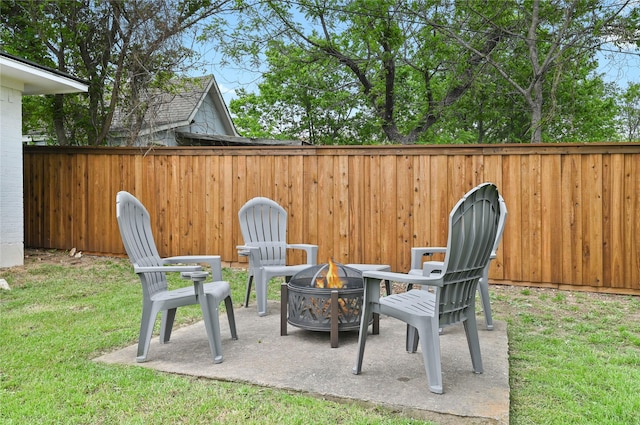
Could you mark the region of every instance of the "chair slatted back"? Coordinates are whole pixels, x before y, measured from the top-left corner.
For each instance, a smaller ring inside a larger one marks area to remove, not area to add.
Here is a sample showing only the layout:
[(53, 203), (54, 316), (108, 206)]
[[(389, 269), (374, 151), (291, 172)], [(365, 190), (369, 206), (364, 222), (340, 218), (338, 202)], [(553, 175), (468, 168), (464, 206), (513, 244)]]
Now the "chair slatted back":
[[(134, 266), (162, 266), (162, 261), (156, 247), (151, 229), (149, 213), (141, 202), (128, 192), (122, 191), (116, 195), (116, 215), (122, 240), (129, 258)], [(167, 282), (165, 273), (159, 272), (145, 273), (140, 275), (144, 296), (149, 298), (159, 292), (167, 290)]]
[(273, 200), (263, 197), (257, 197), (250, 200), (242, 206), (238, 213), (241, 231), (245, 245), (254, 246), (260, 248), (262, 264), (266, 266), (272, 266), (285, 265), (286, 261), (286, 237), (287, 215), (286, 210)]
[(444, 285), (438, 292), (438, 300), (440, 307), (440, 321), (441, 325), (457, 323), (465, 319), (470, 309), (475, 315), (475, 296), (478, 283), (488, 262), (496, 241), (497, 232), (500, 215), (499, 195), (496, 186), (490, 183), (485, 183), (468, 192), (455, 206), (449, 216), (449, 232), (446, 256), (444, 262)]
[(494, 257), (497, 255), (497, 251), (499, 247), (504, 231), (506, 220), (508, 213), (506, 203), (501, 195), (499, 195), (499, 201), (500, 215), (496, 237), (492, 251), (490, 256)]

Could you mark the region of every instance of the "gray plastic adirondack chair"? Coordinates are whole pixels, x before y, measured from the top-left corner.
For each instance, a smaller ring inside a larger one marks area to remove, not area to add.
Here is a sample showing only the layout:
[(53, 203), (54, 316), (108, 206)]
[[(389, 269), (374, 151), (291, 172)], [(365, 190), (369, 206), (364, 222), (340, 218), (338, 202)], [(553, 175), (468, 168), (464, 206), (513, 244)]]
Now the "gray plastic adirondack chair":
[[(489, 292), (488, 276), (491, 263), (497, 256), (497, 250), (501, 241), (508, 213), (505, 200), (499, 195), (500, 209), (500, 216), (497, 233), (492, 252), (489, 260), (483, 272), (483, 275), (478, 284), (478, 291), (482, 303), (486, 326), (487, 330), (494, 330)], [(423, 257), (446, 252), (446, 248), (442, 247), (415, 247), (411, 249), (411, 267), (410, 274), (423, 275)], [(442, 266), (443, 262), (428, 261), (428, 269), (436, 269), (439, 263)]]
[[(411, 352), (416, 352), (418, 340), (420, 340), (430, 392), (443, 393), (440, 351), (439, 328), (443, 326), (463, 322), (470, 352), (474, 372), (481, 374), (483, 370), (475, 312), (475, 294), (477, 285), (489, 260), (496, 237), (500, 215), (497, 187), (490, 183), (484, 183), (471, 190), (458, 202), (449, 215), (449, 233), (444, 262), (439, 273), (427, 273), (421, 276), (401, 273), (364, 271), (365, 288), (356, 362), (353, 373), (361, 373), (369, 322), (375, 312), (399, 319), (411, 326), (406, 343)], [(421, 289), (415, 289), (380, 298), (380, 284), (382, 280), (414, 285), (421, 285)]]
[[(267, 315), (267, 284), (274, 277), (285, 277), (287, 280), (300, 271), (317, 263), (318, 246), (310, 244), (291, 244), (286, 242), (287, 234), (287, 213), (284, 208), (271, 199), (263, 197), (256, 197), (243, 204), (238, 214), (244, 245), (237, 246), (239, 254), (249, 258), (247, 287), (244, 307), (248, 307), (252, 283), (255, 279), (258, 314), (262, 316)], [(287, 249), (300, 249), (306, 251), (306, 264), (292, 265), (286, 265)]]
[[(207, 334), (214, 364), (222, 362), (222, 351), (219, 318), (219, 304), (224, 300), (231, 332), (232, 338), (237, 339), (236, 327), (229, 283), (222, 280), (220, 256), (179, 256), (160, 259), (152, 234), (149, 214), (141, 202), (128, 192), (122, 191), (116, 195), (116, 214), (122, 240), (129, 258), (141, 281), (143, 294), (143, 307), (136, 361), (141, 362), (146, 361), (153, 330), (158, 313), (162, 312), (160, 335), (160, 342), (165, 343), (169, 341), (177, 308), (186, 305), (201, 304)], [(169, 290), (166, 278), (166, 272), (182, 272), (184, 277), (192, 277), (194, 285), (177, 289)], [(202, 263), (210, 265), (214, 282), (201, 284), (207, 275), (199, 265), (176, 265), (176, 264), (195, 264)], [(203, 300), (196, 296), (196, 284), (200, 289), (200, 293), (204, 295)]]

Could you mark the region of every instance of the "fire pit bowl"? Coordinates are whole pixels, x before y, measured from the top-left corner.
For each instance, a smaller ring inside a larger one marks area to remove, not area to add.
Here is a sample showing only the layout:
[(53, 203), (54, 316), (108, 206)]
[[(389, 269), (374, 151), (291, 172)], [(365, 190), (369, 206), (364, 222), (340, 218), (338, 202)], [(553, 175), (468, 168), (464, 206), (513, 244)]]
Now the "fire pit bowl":
[(292, 277), (288, 284), (288, 323), (303, 329), (318, 331), (329, 331), (331, 327), (331, 295), (333, 290), (338, 292), (338, 331), (359, 329), (363, 293), (362, 272), (336, 263), (340, 283), (340, 287), (331, 288), (326, 276), (329, 270), (329, 264), (322, 264), (305, 269)]
[(331, 263), (311, 266), (293, 276), (287, 284), (283, 284), (282, 290), (281, 335), (287, 335), (286, 327), (287, 323), (306, 330), (331, 332), (331, 347), (337, 347), (337, 331), (359, 330), (364, 291), (363, 279), (361, 271), (338, 263)]

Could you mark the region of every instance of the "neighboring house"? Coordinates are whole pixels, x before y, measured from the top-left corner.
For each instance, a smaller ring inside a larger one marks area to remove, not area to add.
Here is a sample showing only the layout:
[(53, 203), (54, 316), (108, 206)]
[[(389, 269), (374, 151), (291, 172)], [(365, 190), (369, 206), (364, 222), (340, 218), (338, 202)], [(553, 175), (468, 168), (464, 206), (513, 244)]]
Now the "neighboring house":
[(88, 84), (69, 75), (5, 53), (0, 50), (0, 267), (10, 267), (24, 264), (24, 211), (22, 137), (22, 95), (58, 94), (88, 91)]
[(206, 145), (262, 145), (285, 144), (302, 144), (300, 142), (246, 139), (240, 136), (236, 130), (229, 112), (213, 75), (195, 78), (186, 78), (174, 81), (169, 87), (161, 91), (151, 92), (142, 104), (147, 108), (137, 116), (135, 110), (127, 115), (121, 110), (116, 111), (110, 132), (109, 145), (159, 146)]

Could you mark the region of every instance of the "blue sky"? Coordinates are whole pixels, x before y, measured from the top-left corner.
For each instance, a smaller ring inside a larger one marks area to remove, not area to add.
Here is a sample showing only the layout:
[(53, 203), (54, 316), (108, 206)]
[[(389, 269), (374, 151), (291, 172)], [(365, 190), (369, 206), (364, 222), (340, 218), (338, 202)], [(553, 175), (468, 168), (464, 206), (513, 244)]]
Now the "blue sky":
[(640, 53), (637, 49), (635, 53), (618, 53), (613, 50), (601, 52), (598, 56), (599, 66), (599, 71), (604, 74), (606, 82), (616, 82), (622, 89), (626, 88), (629, 83), (640, 83)]
[[(232, 98), (238, 98), (235, 95), (235, 90), (242, 88), (250, 92), (257, 92), (259, 82), (261, 77), (261, 73), (256, 71), (252, 72), (248, 65), (242, 66), (232, 64), (226, 65), (222, 65), (222, 56), (212, 49), (205, 46), (200, 52), (202, 58), (203, 64), (191, 70), (190, 76), (214, 75), (227, 106)], [(197, 50), (197, 45), (191, 47)]]

